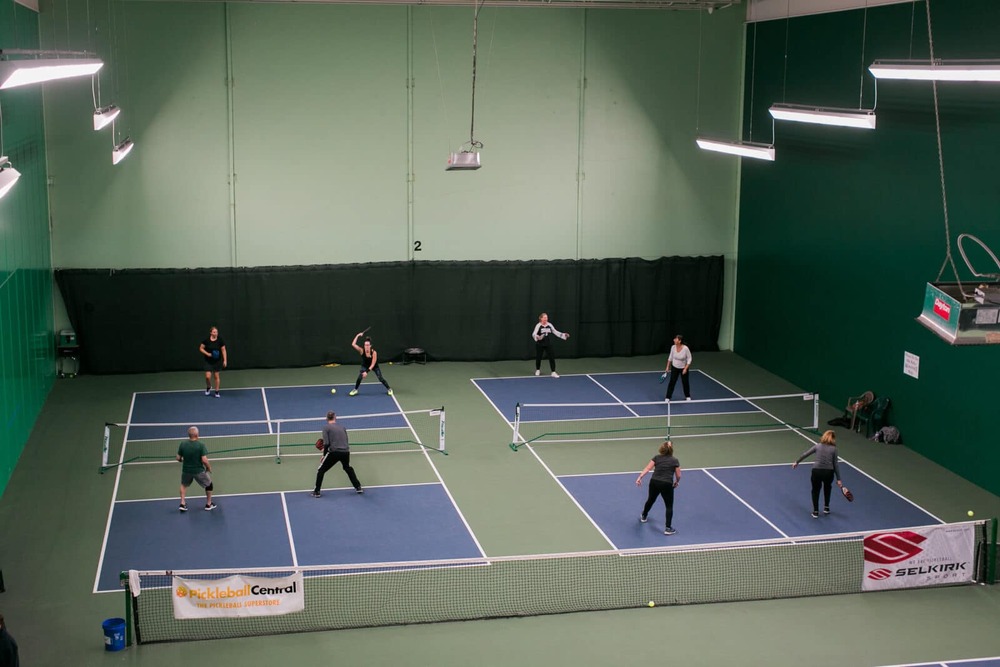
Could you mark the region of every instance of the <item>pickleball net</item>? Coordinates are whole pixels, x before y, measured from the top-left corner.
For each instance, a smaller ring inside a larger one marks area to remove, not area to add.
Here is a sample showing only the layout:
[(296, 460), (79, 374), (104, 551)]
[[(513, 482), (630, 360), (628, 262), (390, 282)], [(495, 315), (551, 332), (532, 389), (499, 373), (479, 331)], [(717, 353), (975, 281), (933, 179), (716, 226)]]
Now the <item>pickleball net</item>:
[(778, 395), (647, 402), (520, 404), (516, 406), (510, 447), (515, 450), (528, 444), (562, 442), (660, 441), (673, 437), (737, 434), (795, 430), (817, 432), (819, 425), (819, 395), (814, 392)]
[[(652, 549), (410, 562), (232, 570), (148, 571), (121, 573), (136, 642), (147, 643), (213, 639), (354, 628), (552, 614), (643, 607), (651, 601), (658, 605), (671, 605), (743, 601), (854, 593), (863, 591), (865, 533), (843, 534), (737, 543)], [(239, 602), (239, 593), (212, 594), (213, 587), (230, 590), (230, 584), (212, 584), (229, 576), (278, 577), (303, 573), (304, 610), (282, 615), (176, 619), (173, 597), (184, 594), (190, 580), (199, 581), (207, 604), (222, 606)], [(989, 552), (995, 555), (996, 520), (972, 523), (976, 554), (972, 582), (993, 583), (985, 565)]]
[[(315, 444), (326, 422), (325, 416), (315, 418), (189, 423), (109, 423), (105, 424), (100, 472), (120, 466), (175, 462), (179, 443), (188, 438), (188, 427), (198, 427), (200, 440), (205, 444), (212, 460), (263, 458), (272, 458), (280, 463), (282, 457), (315, 454)], [(347, 429), (352, 450), (359, 452), (399, 452), (428, 450), (446, 453), (446, 414), (443, 407), (436, 409), (357, 415), (337, 415), (337, 421)]]

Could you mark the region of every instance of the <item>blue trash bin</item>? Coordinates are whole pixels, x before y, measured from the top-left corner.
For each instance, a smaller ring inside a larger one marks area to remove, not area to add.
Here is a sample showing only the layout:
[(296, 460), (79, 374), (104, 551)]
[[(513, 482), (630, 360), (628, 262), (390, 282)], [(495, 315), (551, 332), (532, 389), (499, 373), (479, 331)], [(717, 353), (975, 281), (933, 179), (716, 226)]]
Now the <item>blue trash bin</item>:
[(105, 647), (106, 651), (119, 651), (125, 649), (125, 643), (126, 623), (124, 619), (120, 618), (105, 619), (102, 624), (105, 640)]

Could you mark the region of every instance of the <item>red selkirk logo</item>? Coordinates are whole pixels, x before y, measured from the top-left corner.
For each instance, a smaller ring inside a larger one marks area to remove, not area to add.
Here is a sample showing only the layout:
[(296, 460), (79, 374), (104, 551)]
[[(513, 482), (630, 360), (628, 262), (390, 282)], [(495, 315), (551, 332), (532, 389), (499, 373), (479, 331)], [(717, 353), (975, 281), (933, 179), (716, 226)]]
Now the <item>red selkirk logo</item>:
[(919, 545), (928, 538), (911, 531), (899, 531), (891, 533), (877, 533), (865, 537), (863, 542), (865, 561), (872, 563), (885, 564), (897, 563), (915, 556), (924, 550)]

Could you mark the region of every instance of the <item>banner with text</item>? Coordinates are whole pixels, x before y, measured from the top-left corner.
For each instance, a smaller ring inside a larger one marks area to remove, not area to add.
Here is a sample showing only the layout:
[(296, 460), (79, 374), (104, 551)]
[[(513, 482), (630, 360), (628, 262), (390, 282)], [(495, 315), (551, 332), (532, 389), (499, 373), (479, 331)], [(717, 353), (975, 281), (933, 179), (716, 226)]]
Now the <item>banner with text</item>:
[(864, 539), (864, 559), (863, 590), (868, 591), (970, 583), (974, 578), (974, 524), (958, 524), (868, 534)]
[(281, 615), (304, 610), (303, 574), (298, 572), (289, 576), (272, 578), (235, 575), (221, 579), (208, 580), (202, 579), (191, 579), (178, 576), (173, 577), (173, 606), (175, 619), (191, 619), (221, 617), (236, 617)]

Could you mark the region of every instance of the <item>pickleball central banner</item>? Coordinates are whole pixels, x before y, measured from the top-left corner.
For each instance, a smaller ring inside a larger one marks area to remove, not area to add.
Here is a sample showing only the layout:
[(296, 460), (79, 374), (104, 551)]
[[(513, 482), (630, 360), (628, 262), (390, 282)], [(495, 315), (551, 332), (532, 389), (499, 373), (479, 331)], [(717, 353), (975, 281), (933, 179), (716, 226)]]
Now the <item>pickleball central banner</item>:
[(273, 578), (236, 575), (214, 580), (192, 579), (176, 576), (172, 577), (174, 618), (179, 619), (192, 619), (226, 617), (271, 616), (287, 614), (304, 610), (303, 574), (299, 572), (290, 576)]
[(974, 577), (974, 526), (970, 524), (958, 524), (868, 534), (864, 539), (864, 569), (862, 587), (864, 591), (869, 591), (971, 583)]

